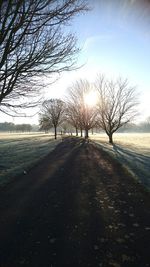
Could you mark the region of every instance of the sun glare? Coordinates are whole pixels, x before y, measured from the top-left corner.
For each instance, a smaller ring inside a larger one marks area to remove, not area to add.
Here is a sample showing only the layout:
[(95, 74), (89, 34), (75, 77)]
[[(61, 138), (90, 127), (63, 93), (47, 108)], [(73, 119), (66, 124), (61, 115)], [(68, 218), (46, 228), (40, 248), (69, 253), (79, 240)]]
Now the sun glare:
[(86, 94), (84, 98), (85, 104), (87, 104), (87, 105), (92, 107), (92, 106), (96, 105), (97, 101), (97, 97), (96, 92), (92, 92), (94, 91), (90, 92), (87, 94)]

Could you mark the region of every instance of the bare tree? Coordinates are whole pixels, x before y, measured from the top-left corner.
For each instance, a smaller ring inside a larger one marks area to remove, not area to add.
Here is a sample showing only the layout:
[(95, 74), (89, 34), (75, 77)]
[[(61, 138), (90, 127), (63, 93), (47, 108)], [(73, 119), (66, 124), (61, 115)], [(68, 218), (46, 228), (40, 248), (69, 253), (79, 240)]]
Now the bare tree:
[(81, 134), (82, 137), (82, 127), (81, 116), (80, 112), (82, 101), (82, 95), (81, 97), (82, 92), (80, 90), (78, 86), (78, 82), (72, 85), (72, 86), (68, 88), (66, 101), (67, 105), (66, 114), (67, 121), (74, 127), (76, 132), (76, 136), (78, 136), (78, 131), (80, 128)]
[(99, 76), (95, 84), (95, 85), (97, 89), (99, 98), (98, 105), (98, 123), (101, 128), (105, 131), (109, 138), (109, 143), (113, 144), (113, 133), (117, 131), (119, 128), (133, 120), (134, 118), (137, 114), (138, 97), (137, 98), (136, 88), (134, 87), (129, 86), (129, 83), (127, 79), (124, 80), (120, 78), (115, 82), (116, 81), (108, 81), (103, 77), (105, 76)]
[(86, 80), (81, 80), (83, 79), (80, 80), (73, 84), (73, 86), (68, 89), (68, 95), (67, 99), (68, 107), (68, 115), (70, 119), (70, 123), (78, 129), (80, 129), (81, 133), (81, 137), (82, 135), (82, 131), (84, 128), (85, 132), (85, 137), (88, 138), (88, 131), (95, 126), (96, 112), (96, 111), (95, 107), (91, 106), (89, 106), (86, 102), (86, 95), (89, 94), (92, 89), (91, 88), (91, 84)]
[[(87, 9), (86, 4), (84, 0), (65, 0), (61, 1), (55, 0), (8, 0), (4, 1), (0, 1), (0, 111), (6, 112), (5, 108), (22, 107), (33, 106), (33, 100), (35, 105), (37, 100), (34, 99), (35, 95), (39, 92), (39, 86), (44, 83), (41, 80), (44, 74), (50, 74), (59, 73), (63, 71), (72, 69), (76, 60), (76, 54), (78, 50), (76, 47), (76, 38), (71, 33), (67, 34), (67, 30), (61, 28), (67, 24), (73, 16), (82, 11)], [(25, 100), (25, 97), (30, 97), (31, 100)]]
[(57, 127), (63, 122), (64, 118), (65, 105), (63, 101), (59, 99), (52, 99), (44, 101), (42, 106), (42, 110), (40, 114), (40, 125), (43, 126), (48, 127), (53, 126), (55, 131), (55, 139), (57, 139)]
[(70, 124), (74, 127), (76, 132), (76, 136), (78, 136), (78, 130), (80, 126), (79, 123), (79, 116), (78, 112), (76, 108), (73, 104), (69, 103), (67, 103), (66, 115), (66, 119), (68, 122)]
[(44, 130), (46, 134), (51, 128), (53, 128), (53, 124), (52, 124), (51, 120), (48, 120), (50, 119), (46, 116), (44, 115), (46, 114), (40, 114), (39, 122), (39, 126), (40, 126), (39, 130), (42, 131)]

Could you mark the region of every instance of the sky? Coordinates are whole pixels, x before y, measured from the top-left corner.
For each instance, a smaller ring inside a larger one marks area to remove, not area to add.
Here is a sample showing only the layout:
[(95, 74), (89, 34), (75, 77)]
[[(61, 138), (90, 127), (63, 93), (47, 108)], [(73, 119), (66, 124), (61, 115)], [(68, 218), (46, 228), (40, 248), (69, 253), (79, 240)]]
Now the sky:
[[(139, 106), (139, 115), (136, 121), (141, 121), (150, 116), (150, 109), (149, 105), (150, 97), (150, 4), (148, 0), (95, 0), (89, 1), (91, 8), (89, 12), (79, 15), (73, 19), (72, 24), (69, 29), (72, 32), (74, 32), (78, 39), (78, 44), (81, 49), (81, 51), (78, 56), (78, 61), (77, 65), (82, 67), (71, 72), (62, 74), (57, 82), (47, 87), (43, 95), (45, 99), (64, 97), (68, 87), (72, 85), (77, 79), (84, 78), (92, 82), (93, 82), (98, 74), (104, 74), (108, 78), (115, 79), (118, 77), (127, 78), (131, 86), (136, 86), (139, 94), (140, 105)], [(32, 123), (38, 124), (38, 114), (32, 117), (20, 118), (13, 118), (5, 116), (1, 113), (0, 116), (0, 121), (8, 121), (16, 123)], [(32, 114), (37, 113), (36, 109)]]

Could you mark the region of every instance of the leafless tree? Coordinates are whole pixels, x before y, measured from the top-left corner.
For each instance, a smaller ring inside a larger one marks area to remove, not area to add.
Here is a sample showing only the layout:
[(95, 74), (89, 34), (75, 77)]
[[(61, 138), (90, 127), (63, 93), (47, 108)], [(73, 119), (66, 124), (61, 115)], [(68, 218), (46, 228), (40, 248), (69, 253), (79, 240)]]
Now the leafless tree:
[(80, 80), (73, 84), (73, 86), (68, 89), (68, 95), (67, 99), (68, 107), (68, 115), (70, 119), (70, 123), (78, 129), (80, 129), (81, 133), (81, 137), (82, 135), (82, 130), (85, 130), (85, 137), (88, 138), (88, 134), (89, 130), (95, 126), (96, 112), (96, 111), (95, 107), (91, 106), (88, 105), (85, 100), (86, 95), (89, 94), (92, 89), (91, 88), (91, 84), (86, 80), (81, 80), (83, 79)]
[(39, 92), (39, 88), (43, 84), (42, 77), (47, 74), (50, 75), (61, 72), (65, 70), (69, 70), (73, 68), (78, 50), (76, 47), (76, 39), (73, 34), (67, 33), (69, 31), (64, 28), (75, 15), (80, 12), (87, 9), (85, 0), (65, 0), (61, 1), (55, 0), (8, 0), (4, 1), (0, 1), (0, 111), (6, 112), (7, 108), (11, 109), (15, 108), (33, 106), (38, 101), (34, 98)]
[(64, 119), (63, 123), (61, 123), (62, 134), (68, 134), (72, 135), (72, 133), (74, 129), (72, 125), (68, 122), (68, 119), (67, 121), (65, 116)]
[(119, 128), (133, 120), (134, 118), (137, 114), (138, 96), (136, 90), (136, 88), (134, 87), (129, 86), (129, 83), (127, 79), (122, 79), (120, 78), (116, 81), (110, 81), (106, 80), (104, 76), (99, 76), (95, 84), (98, 94), (99, 99), (98, 102), (98, 123), (101, 128), (105, 131), (109, 138), (109, 143), (113, 144), (113, 133), (117, 131)]
[(43, 102), (42, 109), (40, 115), (40, 125), (46, 127), (48, 127), (53, 126), (55, 131), (55, 139), (57, 139), (57, 127), (63, 122), (64, 118), (65, 105), (63, 101), (59, 99), (51, 99)]
[(52, 127), (53, 129), (53, 124), (52, 123), (49, 119), (48, 117), (43, 114), (40, 114), (39, 123), (40, 129), (39, 127), (40, 131), (45, 131), (45, 133), (48, 132)]
[(81, 126), (79, 120), (79, 115), (78, 111), (74, 105), (72, 104), (74, 103), (71, 103), (67, 102), (66, 115), (66, 119), (68, 123), (72, 125), (75, 129), (76, 133), (76, 136), (78, 136), (78, 130), (80, 127), (81, 131), (81, 135), (82, 135), (82, 131)]

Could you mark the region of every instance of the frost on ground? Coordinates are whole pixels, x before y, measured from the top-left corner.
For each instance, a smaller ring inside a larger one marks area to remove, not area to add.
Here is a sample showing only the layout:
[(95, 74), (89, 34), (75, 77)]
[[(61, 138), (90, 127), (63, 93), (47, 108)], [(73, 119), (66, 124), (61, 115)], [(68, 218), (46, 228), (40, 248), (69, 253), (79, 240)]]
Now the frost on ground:
[(87, 142), (83, 139), (77, 138), (66, 138), (56, 146), (56, 148), (36, 166), (25, 175), (20, 176), (4, 188), (0, 188), (0, 235), (1, 239), (0, 246), (0, 266), (7, 266), (28, 267), (32, 266), (41, 267), (58, 267), (62, 266), (81, 267), (150, 267), (150, 255), (149, 251), (150, 243), (150, 193), (137, 183), (121, 165), (98, 146), (91, 142)]
[(46, 156), (49, 152), (53, 150), (60, 141), (60, 139), (55, 141), (53, 136), (49, 134), (37, 133), (22, 133), (24, 134), (16, 133), (0, 133), (0, 185), (6, 184), (8, 182), (15, 176), (19, 174), (23, 174), (26, 175), (29, 169), (35, 165), (39, 160)]
[(123, 133), (121, 134), (114, 134), (114, 144), (113, 146), (108, 143), (108, 139), (106, 135), (104, 134), (97, 135), (91, 136), (92, 141), (93, 140), (106, 151), (108, 152), (123, 164), (132, 175), (141, 183), (149, 189), (150, 189), (150, 134), (138, 133), (140, 134), (129, 134)]

